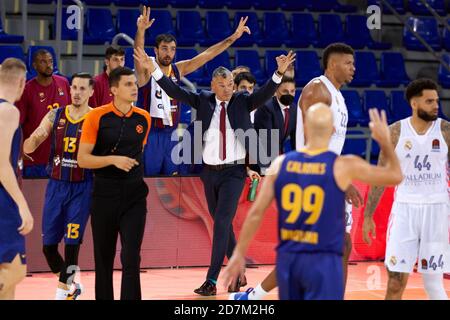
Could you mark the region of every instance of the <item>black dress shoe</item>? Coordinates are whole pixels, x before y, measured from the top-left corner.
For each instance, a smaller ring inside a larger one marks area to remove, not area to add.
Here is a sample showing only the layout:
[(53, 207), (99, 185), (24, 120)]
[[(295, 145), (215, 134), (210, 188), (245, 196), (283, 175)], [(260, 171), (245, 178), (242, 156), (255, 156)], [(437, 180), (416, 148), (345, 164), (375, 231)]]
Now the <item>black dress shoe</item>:
[(236, 281), (237, 282), (232, 283), (228, 288), (228, 292), (231, 293), (236, 292), (240, 292), (240, 287), (244, 287), (247, 285), (247, 281), (245, 275), (244, 275), (242, 279), (239, 276)]
[(204, 296), (209, 296), (216, 295), (217, 290), (215, 285), (211, 282), (207, 280), (206, 280), (200, 287), (194, 290), (195, 293)]

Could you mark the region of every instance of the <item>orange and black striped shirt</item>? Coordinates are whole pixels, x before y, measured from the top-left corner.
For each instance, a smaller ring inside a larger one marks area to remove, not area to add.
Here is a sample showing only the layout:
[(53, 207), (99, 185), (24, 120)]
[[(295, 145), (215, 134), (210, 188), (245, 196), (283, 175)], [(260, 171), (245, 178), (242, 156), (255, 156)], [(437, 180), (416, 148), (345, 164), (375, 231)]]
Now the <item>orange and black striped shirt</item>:
[(146, 144), (151, 125), (151, 119), (148, 112), (138, 107), (132, 107), (126, 115), (122, 114), (112, 103), (91, 110), (88, 114), (83, 124), (80, 143), (93, 144), (94, 148), (92, 154), (98, 156), (118, 155), (136, 159), (140, 163), (128, 172), (124, 171), (114, 166), (110, 166), (94, 170), (95, 176), (114, 179), (133, 179), (143, 177), (143, 146)]

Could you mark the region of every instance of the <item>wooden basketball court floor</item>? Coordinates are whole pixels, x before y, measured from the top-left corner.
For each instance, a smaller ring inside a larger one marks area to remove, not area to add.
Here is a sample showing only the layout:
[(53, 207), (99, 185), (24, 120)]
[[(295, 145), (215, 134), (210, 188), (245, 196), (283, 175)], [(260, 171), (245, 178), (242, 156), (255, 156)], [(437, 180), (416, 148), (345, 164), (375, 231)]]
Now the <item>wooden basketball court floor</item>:
[[(181, 268), (179, 269), (150, 269), (142, 270), (141, 279), (143, 299), (184, 300), (211, 299), (227, 299), (228, 295), (219, 278), (218, 293), (216, 297), (202, 297), (192, 292), (203, 283), (207, 268)], [(346, 292), (345, 299), (350, 300), (380, 300), (384, 299), (387, 280), (386, 270), (381, 262), (360, 262), (349, 266), (349, 275)], [(57, 281), (56, 277), (49, 273), (35, 273), (30, 275), (18, 285), (16, 292), (16, 299), (23, 300), (50, 300), (54, 298)], [(420, 274), (412, 272), (403, 299), (427, 299)], [(246, 274), (249, 286), (256, 286), (274, 267), (266, 265), (247, 269)], [(94, 272), (81, 272), (79, 277), (86, 290), (80, 297), (80, 301), (94, 299)], [(114, 272), (114, 287), (116, 300), (120, 297), (120, 286), (121, 272)], [(266, 298), (270, 300), (278, 299), (277, 290), (273, 290)], [(450, 280), (444, 280), (445, 289), (450, 297)]]

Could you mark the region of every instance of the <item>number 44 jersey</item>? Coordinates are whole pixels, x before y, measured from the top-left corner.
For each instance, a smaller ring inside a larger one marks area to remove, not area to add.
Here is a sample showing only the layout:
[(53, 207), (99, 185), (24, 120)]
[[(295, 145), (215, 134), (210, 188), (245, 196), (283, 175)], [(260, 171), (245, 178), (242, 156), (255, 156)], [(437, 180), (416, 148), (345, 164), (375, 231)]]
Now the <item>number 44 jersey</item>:
[(447, 203), (449, 198), (447, 187), (448, 189), (447, 161), (448, 163), (448, 148), (441, 131), (441, 118), (435, 120), (425, 135), (418, 135), (411, 124), (411, 118), (401, 120), (401, 133), (395, 150), (400, 162), (404, 178), (401, 184), (397, 186), (395, 194), (395, 201), (402, 203)]

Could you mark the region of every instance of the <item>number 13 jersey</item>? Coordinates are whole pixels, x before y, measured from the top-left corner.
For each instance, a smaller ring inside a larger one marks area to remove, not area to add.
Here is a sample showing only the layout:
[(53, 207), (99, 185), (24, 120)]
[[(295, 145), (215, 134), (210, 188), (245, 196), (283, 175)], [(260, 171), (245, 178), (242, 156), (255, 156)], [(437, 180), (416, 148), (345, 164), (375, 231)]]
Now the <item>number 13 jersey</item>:
[(441, 118), (435, 120), (425, 135), (418, 135), (411, 124), (411, 118), (401, 119), (401, 128), (399, 140), (395, 150), (400, 162), (404, 178), (402, 182), (397, 186), (395, 194), (395, 201), (405, 203), (446, 203), (449, 201), (447, 168), (448, 156), (448, 148), (441, 131)]
[(47, 168), (47, 172), (50, 178), (58, 180), (73, 182), (79, 182), (92, 179), (92, 174), (91, 170), (80, 168), (78, 165), (77, 159), (82, 125), (86, 115), (77, 121), (70, 118), (68, 106), (57, 109), (52, 131), (51, 140), (51, 150), (49, 158), (49, 162)]

